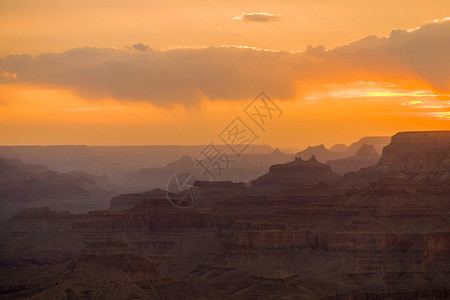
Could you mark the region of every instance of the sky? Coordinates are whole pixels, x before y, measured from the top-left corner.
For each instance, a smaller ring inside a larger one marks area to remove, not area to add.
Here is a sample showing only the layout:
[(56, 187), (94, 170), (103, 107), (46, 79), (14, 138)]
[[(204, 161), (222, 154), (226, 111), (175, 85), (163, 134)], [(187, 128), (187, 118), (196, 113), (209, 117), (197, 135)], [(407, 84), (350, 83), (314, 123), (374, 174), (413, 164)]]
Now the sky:
[[(411, 130), (450, 130), (450, 1), (358, 1), (354, 0), (282, 1), (195, 1), (44, 0), (1, 0), (0, 8), (0, 145), (45, 145), (72, 144), (105, 145), (197, 144), (222, 143), (220, 135), (238, 117), (258, 137), (253, 143), (285, 148), (303, 148), (309, 145), (344, 143), (348, 144), (364, 136), (384, 136)], [(262, 91), (270, 98), (266, 102), (280, 110), (265, 118), (247, 112), (262, 100), (258, 97)], [(263, 128), (252, 117), (265, 121)]]

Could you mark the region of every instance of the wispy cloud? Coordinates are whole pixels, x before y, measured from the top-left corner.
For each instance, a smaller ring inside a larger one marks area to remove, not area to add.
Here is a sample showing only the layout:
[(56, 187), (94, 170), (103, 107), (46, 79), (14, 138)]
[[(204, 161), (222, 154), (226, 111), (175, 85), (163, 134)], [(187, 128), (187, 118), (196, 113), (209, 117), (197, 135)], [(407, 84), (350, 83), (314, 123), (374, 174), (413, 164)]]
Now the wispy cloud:
[(431, 117), (439, 119), (450, 120), (450, 112), (430, 112), (425, 114)]
[(61, 110), (65, 111), (82, 112), (90, 111), (94, 111), (111, 110), (120, 110), (124, 108), (122, 107), (78, 107), (76, 108), (66, 108)]
[[(380, 98), (387, 97), (385, 98), (400, 97), (437, 97), (444, 96), (436, 94), (429, 90), (416, 90), (396, 89), (397, 85), (383, 83), (365, 82), (355, 82), (351, 84), (344, 84), (342, 85), (332, 84), (328, 90), (324, 92), (312, 92), (307, 96), (306, 100), (338, 99), (361, 98)], [(399, 103), (401, 105), (408, 106), (421, 104), (421, 100), (412, 100)]]
[(422, 104), (422, 101), (418, 100), (412, 100), (410, 101), (406, 101), (399, 104), (401, 105), (408, 106), (419, 105), (417, 104)]
[(281, 15), (280, 14), (276, 14), (260, 12), (253, 12), (249, 13), (243, 12), (240, 16), (236, 16), (231, 19), (236, 21), (251, 22), (262, 22), (266, 23), (270, 22), (279, 21), (281, 17)]

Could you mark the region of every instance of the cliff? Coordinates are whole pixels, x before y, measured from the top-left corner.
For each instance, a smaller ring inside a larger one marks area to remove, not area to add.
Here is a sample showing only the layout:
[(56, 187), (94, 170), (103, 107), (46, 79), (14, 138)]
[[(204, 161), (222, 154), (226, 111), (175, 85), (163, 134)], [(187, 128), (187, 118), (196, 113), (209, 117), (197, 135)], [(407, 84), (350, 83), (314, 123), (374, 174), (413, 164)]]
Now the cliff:
[[(0, 228), (3, 270), (0, 274), (0, 291), (15, 297), (46, 299), (54, 297), (67, 298), (133, 298), (198, 299), (254, 298), (279, 299), (418, 299), (422, 298), (443, 299), (450, 297), (450, 213), (448, 173), (450, 169), (448, 151), (450, 136), (446, 132), (399, 133), (385, 149), (379, 162), (359, 172), (375, 176), (364, 185), (343, 190), (344, 184), (337, 189), (332, 184), (341, 184), (342, 177), (332, 171), (329, 166), (318, 162), (313, 158), (307, 161), (299, 159), (285, 164), (274, 165), (248, 188), (241, 184), (226, 182), (209, 183), (205, 185), (205, 207), (179, 209), (170, 204), (166, 198), (144, 194), (121, 195), (114, 205), (134, 204), (133, 208), (125, 210), (100, 210), (77, 216), (52, 212), (46, 208), (21, 212)], [(34, 259), (27, 261), (12, 253), (17, 249)]]
[[(349, 184), (364, 185), (381, 178), (402, 177), (406, 177), (413, 176), (417, 178), (431, 176), (430, 179), (434, 176), (430, 174), (424, 174), (432, 169), (439, 174), (446, 172), (446, 158), (450, 150), (450, 131), (430, 131), (428, 132), (400, 132), (393, 136), (390, 144), (384, 148), (381, 158), (375, 165), (362, 169), (359, 171), (346, 174), (345, 179)], [(445, 180), (446, 176), (441, 174), (440, 180)], [(443, 164), (442, 168), (438, 171), (437, 167)], [(434, 174), (436, 178), (440, 175)]]

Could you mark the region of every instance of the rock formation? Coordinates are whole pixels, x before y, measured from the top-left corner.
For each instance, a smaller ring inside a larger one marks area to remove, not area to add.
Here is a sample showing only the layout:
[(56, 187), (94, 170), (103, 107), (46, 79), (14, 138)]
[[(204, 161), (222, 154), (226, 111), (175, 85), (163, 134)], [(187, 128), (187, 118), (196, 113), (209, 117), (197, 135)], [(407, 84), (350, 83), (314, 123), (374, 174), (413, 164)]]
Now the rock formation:
[[(134, 191), (139, 191), (152, 189), (156, 188), (167, 189), (167, 185), (172, 176), (181, 173), (187, 173), (194, 174), (198, 179), (206, 181), (212, 179), (198, 164), (196, 160), (190, 156), (182, 156), (181, 158), (160, 168), (144, 168), (140, 170), (129, 172), (121, 176), (116, 176), (116, 180), (125, 187), (130, 188)], [(275, 149), (271, 153), (265, 154), (244, 154), (239, 157), (235, 155), (229, 155), (230, 169), (223, 168), (219, 174), (215, 171), (216, 180), (221, 181), (247, 182), (267, 172), (270, 166), (274, 164), (284, 163), (293, 159), (294, 155), (283, 153), (279, 149)], [(205, 159), (198, 155), (198, 160)]]
[[(110, 204), (118, 209), (93, 211), (82, 215), (54, 212), (43, 208), (20, 212), (8, 223), (0, 226), (0, 291), (9, 297), (42, 299), (57, 298), (93, 298), (234, 299), (444, 299), (450, 298), (450, 211), (449, 156), (450, 132), (425, 132), (421, 133), (398, 133), (385, 149), (379, 162), (344, 179), (313, 158), (307, 161), (299, 160), (272, 166), (268, 173), (255, 180), (249, 188), (229, 182), (210, 183), (205, 189), (205, 200), (212, 196), (215, 200), (201, 208), (179, 209), (170, 204), (160, 191), (139, 195), (122, 195)], [(375, 177), (363, 184), (350, 186), (346, 191), (341, 189), (358, 175)], [(267, 185), (272, 193), (260, 193)]]
[[(362, 169), (359, 171), (346, 174), (346, 179), (349, 183), (362, 185), (367, 184), (381, 178), (400, 177), (411, 176), (415, 172), (417, 173), (413, 176), (428, 176), (424, 173), (430, 172), (445, 173), (446, 158), (448, 154), (450, 146), (450, 131), (431, 131), (427, 132), (400, 132), (393, 136), (390, 144), (384, 148), (381, 158), (375, 165)], [(440, 180), (445, 180), (445, 175), (440, 174), (443, 176)]]
[(315, 146), (310, 146), (306, 149), (296, 154), (296, 157), (306, 160), (310, 159), (313, 156), (318, 160), (321, 162), (327, 162), (325, 161), (341, 158), (346, 156), (347, 155), (343, 152), (335, 152), (328, 149), (322, 144), (321, 145)]
[(310, 158), (313, 154), (317, 160), (324, 163), (331, 160), (335, 160), (343, 158), (347, 158), (355, 155), (360, 148), (364, 144), (373, 146), (375, 148), (376, 152), (381, 153), (384, 147), (390, 143), (392, 137), (377, 136), (372, 137), (364, 137), (348, 146), (341, 144), (337, 144), (333, 145), (329, 150), (323, 144), (318, 146), (309, 147), (302, 151), (297, 153), (296, 156), (306, 160)]
[(376, 163), (380, 158), (380, 154), (378, 154), (374, 146), (365, 144), (363, 144), (356, 153), (356, 154), (350, 157), (334, 160), (330, 160), (326, 163), (331, 166), (332, 170), (338, 173), (343, 175), (348, 172), (361, 170), (359, 169), (370, 166)]
[(247, 192), (262, 194), (278, 194), (284, 191), (295, 189), (312, 187), (320, 182), (330, 184), (334, 184), (338, 182), (341, 176), (331, 170), (330, 166), (321, 163), (317, 161), (314, 155), (310, 159), (305, 161), (300, 158), (296, 158), (294, 161), (284, 164), (280, 164), (271, 166), (269, 172), (258, 178), (252, 182), (251, 186)]
[[(65, 174), (52, 171), (43, 166), (22, 164), (18, 159), (0, 159), (0, 222), (6, 220), (20, 209), (32, 207), (47, 206), (59, 211), (67, 210), (73, 212), (86, 212), (92, 209), (103, 209), (107, 207), (108, 200), (113, 194), (109, 191), (101, 187), (97, 184), (95, 176), (90, 176), (86, 174), (76, 173), (67, 173)], [(106, 185), (107, 179), (103, 178), (101, 182)]]

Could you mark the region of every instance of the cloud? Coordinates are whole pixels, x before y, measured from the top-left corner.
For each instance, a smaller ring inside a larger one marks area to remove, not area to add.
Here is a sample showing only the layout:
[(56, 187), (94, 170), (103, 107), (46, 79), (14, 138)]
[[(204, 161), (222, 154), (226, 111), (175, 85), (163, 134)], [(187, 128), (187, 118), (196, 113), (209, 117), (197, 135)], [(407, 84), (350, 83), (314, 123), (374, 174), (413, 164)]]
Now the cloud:
[(420, 104), (422, 104), (422, 101), (418, 100), (412, 100), (410, 101), (406, 101), (399, 104), (401, 105), (408, 106), (412, 106)]
[(319, 56), (324, 55), (326, 51), (325, 46), (321, 45), (316, 47), (314, 47), (310, 45), (308, 45), (305, 50), (304, 53), (305, 55), (314, 56)]
[(236, 16), (231, 19), (233, 20), (247, 22), (262, 22), (266, 23), (270, 22), (279, 21), (281, 17), (281, 15), (261, 12), (245, 13), (245, 12), (240, 15), (241, 16)]
[[(24, 55), (9, 55), (0, 62), (0, 72), (5, 71), (9, 74), (16, 74), (16, 79), (2, 78), (0, 82), (7, 83), (16, 82), (38, 84), (48, 84), (74, 90), (83, 96), (93, 98), (112, 97), (125, 100), (145, 100), (161, 106), (173, 102), (191, 104), (203, 98), (213, 99), (238, 99), (253, 98), (255, 93), (266, 88), (285, 98), (293, 94), (293, 86), (289, 87), (290, 83), (285, 77), (291, 67), (283, 64), (274, 69), (272, 63), (275, 58), (270, 52), (242, 48), (226, 47), (214, 47), (198, 49), (176, 49), (165, 51), (136, 51), (124, 49), (84, 47), (74, 49), (61, 53), (51, 53), (34, 56)], [(294, 58), (285, 53), (280, 56)]]
[(138, 43), (136, 44), (135, 44), (130, 47), (126, 47), (126, 48), (132, 50), (145, 51), (149, 51), (152, 49), (149, 46), (142, 43)]
[(150, 102), (160, 106), (165, 106), (171, 103), (180, 103), (186, 105), (195, 105), (200, 99), (223, 100), (250, 99), (261, 90), (267, 91), (272, 97), (280, 99), (291, 99), (300, 95), (307, 85), (364, 81), (380, 81), (389, 82), (420, 81), (432, 87), (437, 93), (450, 93), (450, 21), (431, 23), (411, 32), (400, 30), (393, 30), (389, 37), (369, 36), (359, 41), (341, 47), (326, 51), (324, 47), (308, 47), (303, 53), (297, 53), (265, 51), (247, 47), (211, 47), (196, 49), (184, 49), (141, 51), (127, 49), (82, 47), (59, 53), (49, 53), (32, 56), (24, 54), (12, 54), (0, 59), (0, 83), (17, 83), (51, 85), (73, 90), (83, 96), (91, 98), (111, 97), (126, 101), (140, 100)]
[(448, 112), (433, 112), (425, 113), (425, 114), (434, 118), (448, 120), (450, 120), (450, 112), (446, 111)]

